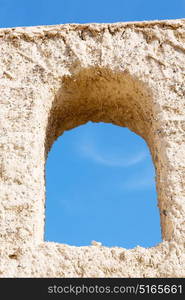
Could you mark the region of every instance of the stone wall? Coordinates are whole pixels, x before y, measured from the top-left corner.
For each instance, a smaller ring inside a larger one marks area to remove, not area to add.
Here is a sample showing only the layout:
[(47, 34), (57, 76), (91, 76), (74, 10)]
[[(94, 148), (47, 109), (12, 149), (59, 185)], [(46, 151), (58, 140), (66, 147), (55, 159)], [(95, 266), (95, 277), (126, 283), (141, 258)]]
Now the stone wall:
[[(185, 124), (184, 120), (185, 112), (185, 20), (162, 21), (104, 24), (70, 24), (64, 25), (0, 29), (0, 277), (185, 277)], [(138, 247), (128, 250), (118, 247), (108, 248), (96, 243), (92, 246), (78, 247), (44, 241), (45, 195), (45, 165), (48, 153), (54, 141), (64, 132), (88, 121), (111, 123), (128, 128), (144, 138), (149, 147), (156, 170), (156, 181), (163, 242), (151, 248)]]

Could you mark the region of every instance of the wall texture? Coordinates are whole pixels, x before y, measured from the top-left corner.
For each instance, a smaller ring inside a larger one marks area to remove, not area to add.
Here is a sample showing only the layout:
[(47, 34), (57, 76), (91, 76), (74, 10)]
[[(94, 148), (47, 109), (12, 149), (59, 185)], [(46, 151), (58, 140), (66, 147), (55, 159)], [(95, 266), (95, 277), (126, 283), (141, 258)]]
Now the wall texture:
[[(163, 21), (105, 24), (66, 25), (0, 29), (0, 277), (185, 277), (185, 120), (185, 20), (169, 20)], [(113, 123), (128, 128), (144, 138), (150, 149), (156, 172), (156, 178), (163, 242), (151, 248), (137, 247), (131, 250), (116, 247), (110, 248), (95, 243), (88, 247), (78, 247), (44, 241), (45, 164), (48, 152), (55, 140), (64, 132), (88, 121)]]

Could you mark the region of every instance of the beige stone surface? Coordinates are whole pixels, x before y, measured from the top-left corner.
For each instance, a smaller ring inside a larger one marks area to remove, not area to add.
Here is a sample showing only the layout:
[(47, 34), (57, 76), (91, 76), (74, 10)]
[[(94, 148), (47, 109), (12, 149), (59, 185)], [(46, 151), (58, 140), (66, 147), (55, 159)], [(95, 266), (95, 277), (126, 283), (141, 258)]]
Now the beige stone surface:
[[(106, 24), (70, 24), (64, 25), (0, 29), (0, 277), (185, 277), (185, 127), (185, 20), (175, 20)], [(151, 248), (138, 247), (128, 250), (117, 247), (109, 248), (95, 242), (90, 246), (78, 247), (44, 241), (45, 165), (48, 152), (55, 140), (64, 132), (88, 121), (111, 123), (128, 128), (144, 138), (150, 149), (156, 172), (156, 178), (163, 242)]]

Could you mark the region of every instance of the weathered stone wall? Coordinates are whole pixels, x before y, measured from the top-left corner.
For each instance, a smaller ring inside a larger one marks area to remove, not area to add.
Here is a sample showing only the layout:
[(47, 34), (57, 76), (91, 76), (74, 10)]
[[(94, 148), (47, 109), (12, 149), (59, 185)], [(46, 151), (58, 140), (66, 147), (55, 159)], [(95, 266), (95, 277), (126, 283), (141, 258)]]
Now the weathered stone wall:
[[(66, 25), (0, 29), (0, 277), (7, 277), (185, 277), (185, 128), (184, 118), (185, 114), (185, 20), (170, 20), (164, 21), (105, 24)], [(127, 127), (144, 138), (149, 147), (156, 170), (156, 178), (163, 242), (151, 248), (137, 247), (131, 250), (116, 247), (110, 248), (99, 245), (76, 247), (44, 241), (45, 164), (48, 152), (55, 140), (64, 132), (88, 121), (111, 123)]]

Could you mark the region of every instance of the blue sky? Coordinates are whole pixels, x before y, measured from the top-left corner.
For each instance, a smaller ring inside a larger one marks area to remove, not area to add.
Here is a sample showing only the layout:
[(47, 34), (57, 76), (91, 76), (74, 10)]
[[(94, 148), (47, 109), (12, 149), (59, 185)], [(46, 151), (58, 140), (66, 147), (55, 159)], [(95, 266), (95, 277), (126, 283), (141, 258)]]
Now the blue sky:
[(110, 246), (123, 246), (127, 248), (131, 248), (138, 245), (146, 246), (151, 246), (160, 241), (160, 234), (159, 215), (157, 204), (154, 178), (155, 174), (150, 155), (149, 150), (144, 140), (126, 128), (119, 127), (114, 125), (101, 123), (90, 123), (80, 126), (72, 130), (65, 132), (55, 143), (49, 155), (47, 165), (47, 206), (46, 239), (74, 245), (89, 245), (92, 240), (100, 241), (103, 245)]
[[(155, 188), (155, 173), (148, 147), (143, 139), (127, 129), (109, 124), (100, 123), (96, 124), (89, 123), (64, 133), (54, 144), (49, 154), (46, 169), (46, 190), (47, 188), (45, 240), (52, 241), (78, 246), (89, 245), (92, 240), (100, 241), (105, 246), (119, 246), (127, 248), (132, 248), (138, 245), (148, 247), (155, 245), (161, 241), (159, 213), (157, 205), (157, 196)], [(185, 0), (158, 0), (154, 1), (142, 0), (116, 0), (112, 1), (106, 0), (34, 0), (30, 1), (16, 0), (0, 0), (0, 27), (8, 27), (59, 24), (68, 23), (113, 22), (185, 18)]]
[(58, 24), (69, 23), (110, 22), (132, 21), (139, 20), (143, 20), (184, 18), (185, 10), (185, 0), (128, 0), (71, 0), (0, 0), (0, 27), (28, 26), (33, 25)]

